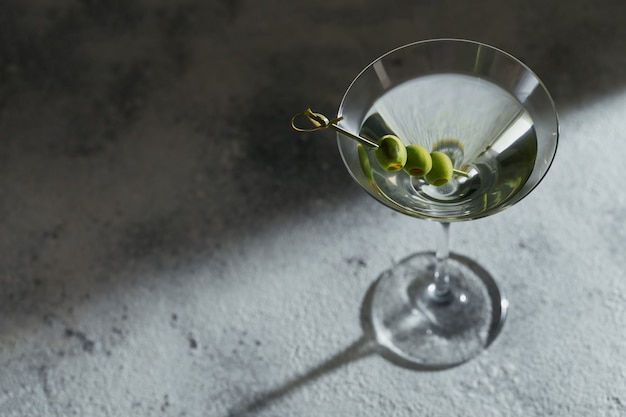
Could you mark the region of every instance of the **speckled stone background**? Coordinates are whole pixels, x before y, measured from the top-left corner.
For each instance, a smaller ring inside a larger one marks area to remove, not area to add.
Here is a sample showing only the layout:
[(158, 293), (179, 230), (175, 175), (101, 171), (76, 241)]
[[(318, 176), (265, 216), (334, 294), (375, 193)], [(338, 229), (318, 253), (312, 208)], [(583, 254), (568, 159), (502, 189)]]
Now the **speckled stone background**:
[[(623, 185), (626, 150), (626, 1), (523, 0), (280, 1), (2, 0), (0, 12), (0, 416), (269, 416), (478, 416), (626, 416), (626, 193)], [(432, 248), (436, 225), (390, 212), (361, 191), (344, 169), (331, 132), (300, 136), (288, 127), (291, 115), (309, 105), (330, 115), (336, 110), (344, 90), (359, 70), (383, 52), (408, 42), (435, 37), (464, 37), (486, 42), (511, 52), (537, 71), (553, 94), (562, 122), (560, 148), (551, 172), (533, 194), (510, 210), (486, 219), (452, 225), (453, 249), (480, 261), (500, 282), (511, 300), (510, 315), (501, 335), (485, 354), (455, 369), (428, 373), (404, 369), (373, 353), (358, 316), (367, 289), (387, 266), (413, 252)]]

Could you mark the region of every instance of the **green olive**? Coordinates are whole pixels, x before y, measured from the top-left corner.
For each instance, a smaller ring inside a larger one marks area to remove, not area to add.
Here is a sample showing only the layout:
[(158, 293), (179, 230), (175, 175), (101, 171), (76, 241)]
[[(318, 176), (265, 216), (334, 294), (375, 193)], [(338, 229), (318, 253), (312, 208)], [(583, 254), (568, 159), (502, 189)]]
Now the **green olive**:
[(427, 149), (421, 145), (415, 144), (411, 144), (406, 147), (407, 155), (407, 161), (403, 168), (409, 175), (418, 177), (426, 174), (432, 169), (432, 159)]
[(447, 183), (453, 175), (453, 165), (448, 155), (442, 152), (435, 151), (430, 154), (432, 161), (432, 168), (425, 176), (426, 181), (430, 184), (436, 186), (441, 186)]
[(399, 138), (393, 135), (386, 135), (380, 138), (375, 154), (378, 162), (382, 168), (388, 171), (398, 171), (405, 165), (407, 158), (407, 154), (406, 147)]
[(361, 167), (364, 174), (369, 181), (373, 181), (373, 177), (372, 170), (369, 158), (365, 149), (364, 146), (359, 143), (357, 146), (358, 156)]

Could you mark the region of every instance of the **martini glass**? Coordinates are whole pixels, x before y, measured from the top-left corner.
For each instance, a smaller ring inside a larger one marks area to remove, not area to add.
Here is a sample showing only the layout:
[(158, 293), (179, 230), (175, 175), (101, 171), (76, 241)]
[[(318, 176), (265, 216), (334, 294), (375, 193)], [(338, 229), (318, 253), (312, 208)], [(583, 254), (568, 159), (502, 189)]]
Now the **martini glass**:
[[(485, 44), (467, 40), (438, 39), (412, 43), (388, 52), (367, 66), (353, 81), (343, 97), (336, 122), (339, 149), (346, 167), (356, 182), (375, 199), (392, 209), (410, 216), (441, 223), (441, 233), (435, 251), (412, 254), (384, 272), (373, 286), (370, 307), (371, 327), (378, 342), (391, 356), (405, 364), (424, 369), (443, 369), (463, 363), (485, 350), (498, 334), (506, 317), (508, 301), (490, 274), (474, 260), (449, 251), (449, 223), (481, 218), (501, 211), (517, 203), (534, 189), (548, 171), (556, 151), (558, 138), (558, 120), (553, 101), (544, 85), (528, 67), (511, 55)], [(431, 151), (443, 152), (449, 156), (455, 170), (451, 179), (442, 186), (432, 185), (422, 177), (412, 176), (403, 170), (391, 172), (381, 168), (375, 157), (375, 146), (367, 146), (387, 134), (396, 135), (405, 145), (419, 144)]]

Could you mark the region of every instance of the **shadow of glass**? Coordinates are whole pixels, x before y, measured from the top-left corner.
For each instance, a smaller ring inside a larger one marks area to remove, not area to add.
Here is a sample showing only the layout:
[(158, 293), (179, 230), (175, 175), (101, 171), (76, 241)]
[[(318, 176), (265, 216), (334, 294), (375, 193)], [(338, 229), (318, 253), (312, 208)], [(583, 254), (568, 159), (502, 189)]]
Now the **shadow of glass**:
[(289, 395), (295, 391), (318, 379), (324, 375), (329, 374), (338, 369), (348, 364), (368, 356), (376, 352), (378, 347), (375, 341), (363, 336), (345, 349), (330, 358), (324, 362), (310, 369), (303, 374), (293, 378), (287, 381), (273, 389), (255, 395), (253, 399), (249, 401), (245, 401), (232, 407), (227, 416), (230, 417), (242, 417), (254, 414)]
[(370, 310), (373, 291), (377, 280), (369, 288), (362, 303), (360, 311), (360, 319), (363, 335), (353, 343), (324, 362), (310, 369), (306, 372), (287, 381), (273, 389), (255, 395), (252, 400), (244, 401), (232, 407), (226, 417), (245, 417), (261, 410), (282, 399), (301, 388), (323, 376), (331, 373), (353, 362), (375, 354), (387, 357), (384, 348), (377, 341), (374, 335), (370, 317)]

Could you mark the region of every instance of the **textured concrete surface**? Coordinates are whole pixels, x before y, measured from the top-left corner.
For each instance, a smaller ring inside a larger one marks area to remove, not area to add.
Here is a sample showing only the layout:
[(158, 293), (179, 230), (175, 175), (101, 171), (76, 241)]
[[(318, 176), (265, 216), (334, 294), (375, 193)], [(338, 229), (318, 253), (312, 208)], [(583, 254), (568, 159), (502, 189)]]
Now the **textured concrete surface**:
[[(481, 416), (626, 416), (626, 254), (626, 195), (623, 184), (626, 149), (626, 3), (621, 0), (499, 1), (403, 0), (386, 3), (368, 0), (308, 1), (197, 1), (3, 0), (0, 7), (0, 416)], [(542, 77), (553, 94), (562, 120), (562, 141), (552, 170), (534, 193), (510, 210), (486, 219), (452, 225), (453, 249), (480, 261), (503, 284), (512, 304), (504, 331), (485, 354), (458, 368), (430, 373), (407, 370), (371, 353), (358, 314), (368, 287), (387, 266), (415, 251), (431, 249), (436, 225), (390, 212), (363, 193), (344, 170), (330, 131), (302, 137), (288, 128), (291, 115), (309, 105), (330, 115), (335, 111), (345, 88), (359, 70), (382, 52), (408, 42), (441, 36), (470, 38), (496, 45), (523, 59)]]

